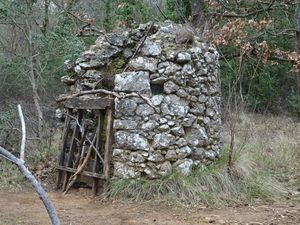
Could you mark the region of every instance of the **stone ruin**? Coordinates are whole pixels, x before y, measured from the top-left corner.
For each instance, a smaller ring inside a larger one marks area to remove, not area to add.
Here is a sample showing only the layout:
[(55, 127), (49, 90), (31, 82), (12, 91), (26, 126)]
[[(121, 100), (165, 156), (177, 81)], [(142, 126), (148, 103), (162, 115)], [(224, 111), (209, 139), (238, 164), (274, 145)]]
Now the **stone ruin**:
[[(125, 178), (136, 178), (141, 177), (156, 178), (168, 175), (174, 171), (178, 171), (184, 174), (190, 174), (193, 167), (208, 165), (219, 157), (221, 150), (221, 143), (220, 132), (221, 126), (220, 103), (220, 91), (218, 73), (219, 68), (217, 51), (206, 43), (202, 43), (198, 37), (194, 35), (188, 27), (167, 21), (163, 23), (152, 23), (142, 24), (138, 28), (118, 33), (113, 33), (100, 36), (89, 50), (83, 52), (76, 62), (66, 61), (67, 76), (62, 77), (62, 82), (69, 86), (68, 91), (72, 93), (99, 88), (105, 89), (116, 93), (114, 108), (114, 139), (112, 147), (112, 156), (113, 176)], [(96, 95), (82, 96), (88, 98)]]

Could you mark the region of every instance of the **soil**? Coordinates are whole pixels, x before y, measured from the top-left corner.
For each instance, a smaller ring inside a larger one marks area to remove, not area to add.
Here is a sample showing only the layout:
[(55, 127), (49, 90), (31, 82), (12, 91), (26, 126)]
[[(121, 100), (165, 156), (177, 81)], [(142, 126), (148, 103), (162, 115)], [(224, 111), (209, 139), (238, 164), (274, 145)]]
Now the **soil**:
[[(218, 209), (179, 207), (168, 205), (164, 203), (152, 201), (150, 202), (130, 202), (124, 201), (102, 200), (98, 197), (94, 198), (88, 196), (79, 191), (64, 195), (59, 192), (52, 192), (48, 193), (58, 212), (62, 224), (65, 225), (152, 225), (183, 225), (192, 224), (207, 225), (209, 224), (218, 225), (293, 225), (300, 224), (300, 205), (261, 205), (251, 206), (229, 207)], [(0, 225), (46, 225), (51, 224), (45, 209), (42, 203), (34, 191), (24, 191), (15, 193), (3, 192), (0, 192)]]

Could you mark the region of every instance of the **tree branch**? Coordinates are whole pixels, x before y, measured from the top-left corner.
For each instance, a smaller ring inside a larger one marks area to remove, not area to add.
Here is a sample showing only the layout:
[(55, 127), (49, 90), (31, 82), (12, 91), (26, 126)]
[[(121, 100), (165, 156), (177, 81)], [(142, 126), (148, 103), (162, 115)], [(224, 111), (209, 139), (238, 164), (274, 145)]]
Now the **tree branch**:
[(23, 160), (19, 159), (12, 154), (8, 151), (0, 146), (0, 156), (4, 157), (6, 159), (15, 164), (30, 183), (38, 194), (44, 205), (47, 211), (53, 225), (60, 225), (60, 222), (56, 211), (54, 207), (50, 201), (46, 193), (41, 185), (27, 168), (24, 164)]
[(18, 111), (21, 122), (22, 132), (22, 137), (20, 151), (20, 160), (24, 162), (25, 147), (26, 141), (26, 131), (25, 122), (21, 106), (19, 103), (18, 107)]
[(231, 18), (244, 18), (248, 17), (264, 12), (269, 11), (273, 9), (274, 9), (274, 4), (276, 1), (277, 0), (273, 0), (266, 8), (264, 8), (247, 13), (242, 14), (232, 13), (231, 14), (227, 13), (220, 13), (216, 12), (208, 13), (208, 16), (217, 16)]

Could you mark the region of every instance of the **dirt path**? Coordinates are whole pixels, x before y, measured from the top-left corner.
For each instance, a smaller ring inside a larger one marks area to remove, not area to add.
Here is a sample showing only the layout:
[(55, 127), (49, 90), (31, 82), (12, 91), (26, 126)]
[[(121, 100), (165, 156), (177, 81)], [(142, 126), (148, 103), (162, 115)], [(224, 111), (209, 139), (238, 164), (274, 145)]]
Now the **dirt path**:
[[(60, 193), (49, 193), (49, 197), (53, 202), (58, 212), (63, 225), (153, 225), (179, 225), (196, 224), (203, 225), (212, 224), (219, 225), (223, 224), (232, 225), (262, 225), (293, 225), (300, 224), (300, 205), (294, 206), (277, 206), (273, 205), (255, 206), (246, 206), (234, 208), (214, 209), (202, 209), (172, 208), (157, 202), (136, 203), (132, 203), (116, 201), (108, 201), (104, 202), (94, 198), (85, 197), (80, 193), (74, 193), (64, 196)], [(48, 216), (41, 202), (37, 196), (32, 190), (28, 192), (10, 193), (0, 192), (0, 225), (46, 225), (50, 224)]]

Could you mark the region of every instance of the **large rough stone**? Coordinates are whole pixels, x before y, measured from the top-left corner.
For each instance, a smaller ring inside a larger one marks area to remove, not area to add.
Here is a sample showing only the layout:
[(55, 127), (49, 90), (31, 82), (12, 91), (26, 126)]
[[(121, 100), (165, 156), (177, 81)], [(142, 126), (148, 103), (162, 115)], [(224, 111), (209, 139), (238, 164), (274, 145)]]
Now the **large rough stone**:
[(186, 135), (186, 139), (189, 145), (193, 146), (194, 147), (200, 146), (204, 146), (208, 144), (208, 137), (204, 128), (201, 127), (197, 129), (195, 128), (190, 129), (190, 131), (188, 131)]
[(137, 57), (138, 58), (131, 59), (129, 63), (129, 66), (136, 70), (142, 70), (149, 71), (153, 73), (156, 72), (157, 68), (157, 66), (158, 60), (153, 58)]
[(138, 152), (131, 152), (129, 157), (129, 161), (133, 163), (141, 163), (145, 162), (145, 158), (143, 157), (142, 153)]
[(115, 142), (116, 148), (126, 149), (135, 150), (141, 150), (148, 151), (149, 149), (148, 143), (147, 139), (138, 134), (132, 133), (125, 131), (117, 131), (115, 134)]
[(150, 131), (156, 128), (159, 124), (154, 120), (151, 120), (147, 121), (148, 122), (142, 124), (141, 129), (145, 131)]
[(193, 160), (191, 159), (182, 159), (184, 160), (180, 160), (176, 163), (177, 167), (177, 168), (179, 171), (180, 172), (184, 175), (189, 175), (191, 173), (193, 164)]
[(114, 174), (116, 177), (127, 178), (135, 178), (140, 177), (140, 172), (138, 171), (134, 168), (127, 165), (125, 164), (127, 163), (115, 162), (114, 163)]
[(115, 101), (115, 116), (118, 118), (122, 116), (122, 115), (130, 117), (130, 116), (134, 116), (135, 114), (136, 109), (138, 104), (137, 103), (134, 99), (120, 99), (116, 98)]
[(122, 36), (112, 33), (110, 34), (106, 34), (106, 40), (112, 45), (118, 46), (120, 47), (124, 46), (124, 38)]
[(136, 129), (138, 124), (136, 121), (128, 120), (123, 120), (117, 119), (115, 120), (114, 121), (113, 128), (116, 129), (121, 130), (119, 129), (124, 130), (129, 130)]
[(144, 71), (141, 71), (137, 72), (127, 72), (119, 74), (116, 74), (115, 79), (115, 86), (114, 90), (118, 92), (137, 92), (141, 94), (148, 95), (152, 94), (151, 93), (150, 84), (149, 73)]
[(143, 117), (146, 116), (148, 116), (155, 113), (155, 111), (152, 107), (147, 104), (140, 104), (137, 108), (136, 110), (136, 114)]
[(158, 44), (148, 40), (146, 40), (143, 45), (142, 50), (141, 48), (141, 53), (146, 56), (158, 56), (160, 55), (162, 50), (161, 51), (161, 47)]
[(189, 108), (188, 103), (185, 99), (182, 99), (175, 95), (167, 95), (169, 96), (165, 96), (163, 103), (161, 104), (161, 108), (163, 115), (169, 115), (174, 116), (185, 117), (188, 112)]
[(169, 82), (164, 83), (164, 92), (167, 94), (175, 93), (178, 89), (179, 91), (179, 86), (177, 85), (172, 81), (167, 81)]
[(154, 136), (153, 144), (153, 148), (156, 149), (163, 149), (169, 147), (169, 146), (174, 144), (176, 139), (175, 138), (173, 135), (166, 133), (159, 133)]

